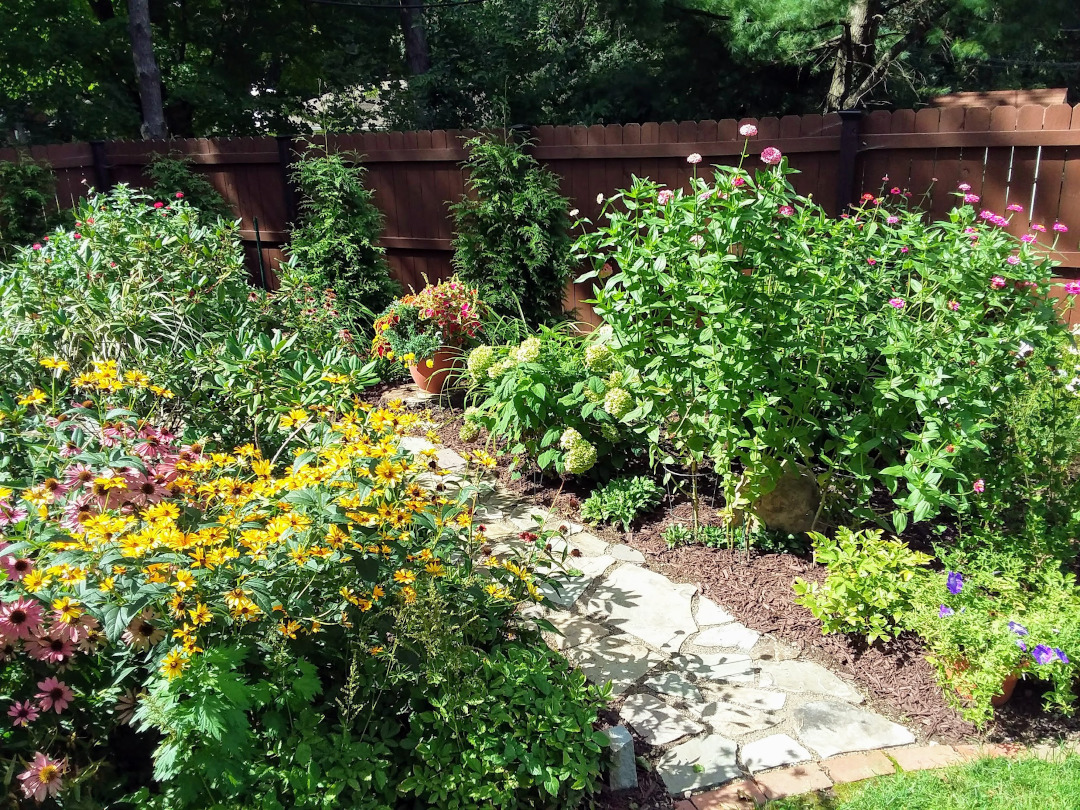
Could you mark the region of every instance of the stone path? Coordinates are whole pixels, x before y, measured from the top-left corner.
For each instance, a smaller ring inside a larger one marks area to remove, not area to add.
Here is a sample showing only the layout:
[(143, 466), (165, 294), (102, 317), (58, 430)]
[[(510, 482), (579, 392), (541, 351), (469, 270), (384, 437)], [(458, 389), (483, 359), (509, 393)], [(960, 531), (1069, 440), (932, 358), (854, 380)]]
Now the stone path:
[[(677, 797), (771, 769), (821, 760), (838, 754), (907, 745), (916, 737), (906, 728), (860, 706), (865, 699), (851, 684), (775, 639), (741, 625), (718, 604), (697, 594), (694, 585), (675, 583), (643, 566), (645, 556), (624, 544), (610, 544), (585, 530), (497, 489), (482, 498), (476, 514), (485, 524), (496, 556), (514, 553), (520, 531), (542, 525), (561, 534), (552, 544), (556, 557), (566, 553), (557, 587), (545, 588), (554, 608), (526, 607), (526, 617), (547, 619), (562, 635), (547, 634), (549, 642), (596, 683), (611, 682), (622, 719), (646, 741), (662, 750), (656, 767), (670, 792)], [(462, 470), (465, 462), (450, 450), (441, 450), (439, 460), (450, 471)], [(431, 446), (422, 439), (407, 439), (406, 446), (413, 451)]]

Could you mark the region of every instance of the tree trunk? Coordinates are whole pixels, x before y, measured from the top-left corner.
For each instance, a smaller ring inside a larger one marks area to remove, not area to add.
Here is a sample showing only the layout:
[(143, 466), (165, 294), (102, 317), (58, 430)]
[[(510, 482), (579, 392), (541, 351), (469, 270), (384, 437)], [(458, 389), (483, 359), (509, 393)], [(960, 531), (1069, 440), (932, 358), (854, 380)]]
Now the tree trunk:
[(401, 25), (404, 34), (406, 63), (411, 75), (421, 75), (427, 73), (431, 66), (430, 52), (423, 25), (421, 0), (399, 0), (400, 6)]
[(142, 134), (145, 139), (165, 139), (168, 135), (165, 120), (162, 98), (161, 75), (153, 49), (148, 0), (128, 0), (129, 28), (143, 119)]
[(877, 35), (880, 22), (880, 0), (851, 0), (844, 32), (837, 50), (832, 78), (825, 104), (825, 112), (837, 111), (859, 101), (852, 93), (854, 89), (863, 85), (866, 79), (875, 69)]

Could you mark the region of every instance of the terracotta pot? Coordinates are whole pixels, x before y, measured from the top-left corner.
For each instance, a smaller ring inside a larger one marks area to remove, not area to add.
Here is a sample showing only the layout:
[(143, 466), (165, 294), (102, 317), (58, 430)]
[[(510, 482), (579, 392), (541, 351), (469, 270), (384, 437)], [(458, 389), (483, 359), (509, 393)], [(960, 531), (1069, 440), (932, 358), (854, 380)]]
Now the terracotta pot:
[[(1015, 672), (1007, 676), (1003, 682), (1001, 690), (997, 695), (991, 698), (991, 704), (995, 709), (1005, 705), (1011, 698), (1019, 679), (1020, 672)], [(965, 659), (961, 658), (954, 662), (948, 669), (952, 672), (961, 672), (969, 668), (969, 662)], [(971, 695), (963, 692), (958, 687), (957, 692), (962, 699), (971, 700)]]
[(408, 367), (415, 383), (423, 391), (433, 394), (441, 394), (446, 386), (451, 374), (461, 357), (461, 350), (454, 348), (438, 350), (430, 360), (432, 364), (429, 368), (427, 360), (422, 360), (418, 364)]

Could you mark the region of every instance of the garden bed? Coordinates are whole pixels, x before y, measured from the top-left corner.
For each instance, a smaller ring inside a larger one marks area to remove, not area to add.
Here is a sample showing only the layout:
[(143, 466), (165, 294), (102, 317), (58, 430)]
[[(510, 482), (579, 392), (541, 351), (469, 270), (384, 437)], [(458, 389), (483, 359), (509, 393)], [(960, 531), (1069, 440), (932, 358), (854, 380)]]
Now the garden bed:
[[(702, 594), (719, 602), (746, 626), (763, 633), (770, 633), (840, 675), (852, 680), (869, 698), (869, 705), (884, 715), (907, 722), (923, 740), (952, 743), (976, 740), (1028, 743), (1080, 735), (1080, 720), (1042, 710), (1040, 683), (1022, 679), (1012, 699), (981, 732), (947, 704), (919, 638), (907, 633), (892, 641), (868, 645), (860, 638), (843, 634), (822, 635), (820, 621), (796, 602), (790, 583), (797, 577), (810, 581), (822, 581), (827, 570), (804, 555), (760, 553), (692, 545), (669, 549), (661, 538), (663, 528), (674, 522), (690, 523), (692, 510), (686, 498), (676, 494), (638, 524), (627, 534), (608, 526), (593, 526), (588, 530), (610, 541), (620, 540), (645, 554), (646, 566), (675, 581), (697, 584)], [(558, 479), (527, 475), (512, 480), (509, 470), (509, 455), (500, 455), (498, 469), (502, 485), (549, 508), (570, 520), (581, 522), (580, 506), (590, 492), (588, 482), (570, 482), (560, 488)], [(468, 443), (460, 441), (461, 412), (450, 406), (433, 409), (435, 429), (442, 444), (461, 452), (484, 448), (485, 436)], [(702, 518), (707, 523), (714, 508), (707, 503)], [(390, 389), (381, 396), (393, 398), (401, 389)]]

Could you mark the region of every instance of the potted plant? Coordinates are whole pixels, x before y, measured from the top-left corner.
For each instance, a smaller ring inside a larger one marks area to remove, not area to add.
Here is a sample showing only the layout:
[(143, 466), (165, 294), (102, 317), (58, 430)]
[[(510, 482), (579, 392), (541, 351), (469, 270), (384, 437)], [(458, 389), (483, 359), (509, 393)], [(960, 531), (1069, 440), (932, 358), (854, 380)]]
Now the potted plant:
[(460, 363), (462, 347), (480, 331), (485, 307), (479, 300), (477, 289), (452, 278), (427, 287), (421, 291), (395, 300), (375, 321), (372, 354), (407, 365), (416, 385), (428, 393), (441, 393), (453, 369)]

